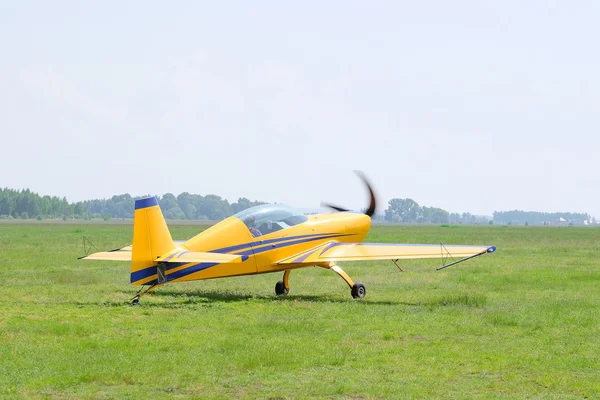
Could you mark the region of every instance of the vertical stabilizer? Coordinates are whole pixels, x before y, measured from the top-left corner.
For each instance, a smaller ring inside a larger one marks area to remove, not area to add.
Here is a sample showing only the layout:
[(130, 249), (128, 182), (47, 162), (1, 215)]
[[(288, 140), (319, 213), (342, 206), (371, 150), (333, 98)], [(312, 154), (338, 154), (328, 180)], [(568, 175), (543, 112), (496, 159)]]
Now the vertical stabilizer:
[(166, 253), (175, 249), (175, 246), (165, 220), (161, 211), (156, 197), (150, 197), (135, 201), (132, 257), (131, 268), (131, 283), (140, 285), (153, 283), (156, 279), (157, 269), (155, 260)]

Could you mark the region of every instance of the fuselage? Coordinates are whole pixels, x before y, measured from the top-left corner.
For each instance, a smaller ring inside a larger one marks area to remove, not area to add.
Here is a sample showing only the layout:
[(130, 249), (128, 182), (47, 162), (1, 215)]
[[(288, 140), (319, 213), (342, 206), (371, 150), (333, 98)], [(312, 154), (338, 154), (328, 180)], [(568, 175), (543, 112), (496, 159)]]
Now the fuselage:
[[(255, 237), (246, 223), (236, 216), (229, 217), (179, 245), (182, 250), (205, 252), (215, 252), (242, 255), (242, 263), (219, 264), (200, 269), (187, 267), (188, 274), (181, 276), (173, 275), (169, 281), (181, 281), (216, 278), (220, 277), (275, 272), (295, 268), (291, 265), (279, 265), (278, 262), (285, 259), (331, 241), (361, 243), (369, 232), (371, 220), (367, 215), (349, 212), (332, 213), (303, 216), (304, 221), (289, 227), (284, 223), (271, 222), (278, 230)], [(269, 226), (266, 222), (259, 226), (268, 231)]]

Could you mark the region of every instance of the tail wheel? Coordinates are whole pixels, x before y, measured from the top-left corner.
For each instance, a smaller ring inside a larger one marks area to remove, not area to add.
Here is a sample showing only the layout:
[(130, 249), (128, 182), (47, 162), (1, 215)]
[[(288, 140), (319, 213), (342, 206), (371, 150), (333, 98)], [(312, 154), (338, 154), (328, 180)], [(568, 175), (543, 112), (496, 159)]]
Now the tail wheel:
[(353, 298), (364, 298), (366, 294), (366, 288), (362, 283), (358, 282), (352, 286), (351, 290), (351, 294)]
[(289, 289), (285, 287), (283, 280), (281, 280), (277, 282), (275, 286), (275, 291), (276, 295), (286, 295), (289, 293)]

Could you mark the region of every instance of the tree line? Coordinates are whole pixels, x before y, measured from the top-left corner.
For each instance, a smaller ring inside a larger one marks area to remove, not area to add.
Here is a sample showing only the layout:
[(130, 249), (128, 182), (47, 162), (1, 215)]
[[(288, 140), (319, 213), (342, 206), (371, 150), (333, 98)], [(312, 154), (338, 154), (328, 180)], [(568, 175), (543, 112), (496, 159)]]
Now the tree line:
[(489, 223), (490, 218), (483, 216), (477, 216), (467, 212), (463, 213), (451, 213), (440, 208), (421, 206), (414, 200), (409, 198), (394, 198), (389, 201), (388, 207), (385, 211), (384, 218), (385, 222), (406, 223), (419, 223), (442, 224), (485, 224)]
[(505, 224), (540, 225), (570, 224), (577, 225), (590, 224), (594, 224), (597, 222), (587, 213), (576, 213), (566, 212), (558, 213), (538, 212), (514, 210), (512, 211), (495, 211), (493, 215), (494, 222)]
[(12, 189), (5, 188), (0, 190), (0, 217), (21, 218), (25, 219), (40, 216), (70, 215), (72, 206), (68, 202), (66, 198), (61, 198), (54, 196), (40, 196), (36, 193), (32, 192), (28, 189), (20, 191)]
[(531, 225), (580, 225), (595, 224), (596, 220), (587, 213), (573, 213), (569, 212), (555, 213), (516, 210), (510, 211), (495, 211), (492, 217), (474, 215), (467, 212), (461, 214), (457, 213), (449, 213), (448, 211), (434, 207), (422, 207), (414, 200), (407, 198), (395, 198), (389, 201), (388, 207), (385, 211), (384, 220), (388, 222), (415, 223), (452, 224), (484, 224)]
[[(28, 189), (18, 190), (5, 188), (0, 190), (0, 217), (5, 218), (70, 219), (74, 218), (87, 219), (133, 218), (135, 200), (148, 196), (133, 197), (128, 194), (116, 195), (108, 199), (98, 199), (69, 203), (65, 197), (61, 198), (54, 196), (42, 196)], [(185, 192), (176, 196), (170, 193), (157, 197), (165, 218), (172, 219), (208, 220), (221, 220), (247, 208), (267, 203), (259, 201), (251, 201), (246, 198), (240, 198), (237, 202), (231, 203), (217, 195), (211, 195), (202, 196)]]
[[(49, 196), (42, 196), (28, 189), (18, 190), (5, 188), (0, 190), (0, 218), (73, 219), (71, 218), (88, 219), (133, 218), (135, 200), (147, 196), (133, 197), (129, 194), (115, 195), (108, 199), (98, 199), (69, 203), (65, 197)], [(440, 208), (421, 206), (411, 198), (395, 198), (390, 200), (384, 214), (375, 214), (374, 219), (382, 222), (401, 223), (458, 224), (485, 224), (489, 223), (506, 224), (538, 225), (553, 224), (575, 224), (594, 223), (596, 222), (588, 213), (549, 213), (518, 211), (495, 211), (492, 218), (484, 216), (477, 216), (470, 213), (451, 213)], [(204, 196), (185, 192), (175, 196), (172, 192), (157, 197), (166, 219), (209, 220), (221, 220), (250, 207), (267, 203), (259, 201), (252, 201), (243, 197), (232, 203), (214, 194)]]

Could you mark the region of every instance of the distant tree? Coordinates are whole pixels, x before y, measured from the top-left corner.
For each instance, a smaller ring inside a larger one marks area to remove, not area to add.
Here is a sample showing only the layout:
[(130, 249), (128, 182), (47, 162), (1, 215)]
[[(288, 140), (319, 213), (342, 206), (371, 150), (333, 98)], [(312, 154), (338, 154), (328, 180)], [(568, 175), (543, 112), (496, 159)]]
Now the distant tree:
[(127, 194), (117, 195), (113, 196), (112, 198), (106, 201), (105, 206), (104, 213), (109, 213), (113, 217), (119, 218), (123, 218), (132, 216), (135, 201), (130, 195), (126, 193)]
[(231, 204), (231, 206), (233, 214), (236, 214), (246, 209), (256, 206), (266, 204), (268, 203), (266, 203), (258, 201), (251, 201), (248, 199), (244, 197), (237, 199), (237, 202)]
[(242, 197), (237, 200), (237, 202), (233, 203), (232, 204), (232, 212), (235, 214), (251, 207), (251, 203), (249, 199)]
[(179, 203), (178, 205), (177, 198), (171, 193), (166, 193), (159, 199), (159, 203), (160, 205), (163, 210), (169, 210), (175, 208), (179, 208)]
[(462, 214), (462, 223), (467, 224), (471, 224), (474, 222), (473, 217), (474, 216), (470, 213), (466, 212)]
[(178, 207), (175, 207), (165, 212), (165, 218), (170, 219), (186, 219), (186, 217), (182, 210)]
[(73, 209), (73, 214), (76, 216), (83, 216), (87, 214), (88, 210), (88, 209), (84, 203), (82, 202), (77, 202), (79, 203), (75, 203)]
[(196, 207), (194, 203), (194, 197), (187, 192), (184, 192), (177, 196), (177, 202), (181, 211), (184, 215), (184, 219), (194, 219), (196, 214)]
[(165, 193), (159, 200), (159, 204), (166, 218), (171, 219), (185, 219), (185, 213), (181, 209), (177, 198), (171, 193)]
[(457, 213), (451, 213), (449, 217), (449, 223), (452, 224), (458, 224), (462, 223), (461, 215)]
[(450, 218), (450, 214), (446, 211), (442, 209), (433, 207), (422, 207), (422, 222), (429, 223), (441, 224), (445, 224), (449, 223)]
[(422, 218), (423, 211), (416, 201), (406, 198), (407, 199), (394, 198), (389, 201), (388, 206), (385, 212), (386, 220), (391, 221), (393, 220), (395, 216), (399, 218), (401, 222), (407, 223), (411, 223), (418, 222), (419, 219)]
[(227, 201), (216, 195), (208, 195), (203, 198), (202, 204), (202, 213), (212, 220), (220, 220), (229, 216), (232, 215), (232, 211), (231, 206)]

